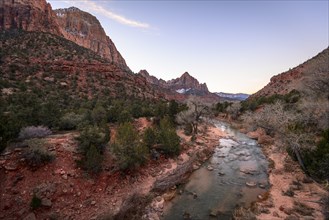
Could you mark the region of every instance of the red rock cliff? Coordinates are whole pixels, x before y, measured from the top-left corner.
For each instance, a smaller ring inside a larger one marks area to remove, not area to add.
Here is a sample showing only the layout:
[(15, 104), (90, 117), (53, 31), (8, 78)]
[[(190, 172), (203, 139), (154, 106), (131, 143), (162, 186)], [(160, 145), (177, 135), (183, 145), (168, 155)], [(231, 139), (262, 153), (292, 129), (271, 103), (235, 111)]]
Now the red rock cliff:
[(97, 18), (88, 13), (73, 7), (68, 9), (60, 9), (53, 11), (51, 5), (44, 0), (1, 0), (0, 9), (0, 30), (17, 29), (22, 29), (28, 31), (46, 32), (65, 37), (65, 38), (74, 42), (79, 45), (92, 50), (101, 56), (107, 59), (125, 70), (130, 70), (124, 59), (116, 48), (114, 44), (105, 32)]
[(51, 7), (51, 5), (44, 0), (1, 0), (0, 9), (0, 30), (17, 29), (22, 29), (28, 31), (37, 31), (46, 32), (62, 36), (60, 28), (55, 18), (55, 15)]
[(54, 11), (57, 17), (57, 20), (61, 28), (64, 37), (76, 43), (81, 46), (88, 48), (92, 50), (103, 57), (108, 59), (112, 62), (125, 69), (129, 70), (124, 59), (121, 55), (116, 48), (114, 44), (111, 40), (106, 34), (100, 23), (96, 17), (75, 7), (72, 7), (67, 9), (58, 9)]

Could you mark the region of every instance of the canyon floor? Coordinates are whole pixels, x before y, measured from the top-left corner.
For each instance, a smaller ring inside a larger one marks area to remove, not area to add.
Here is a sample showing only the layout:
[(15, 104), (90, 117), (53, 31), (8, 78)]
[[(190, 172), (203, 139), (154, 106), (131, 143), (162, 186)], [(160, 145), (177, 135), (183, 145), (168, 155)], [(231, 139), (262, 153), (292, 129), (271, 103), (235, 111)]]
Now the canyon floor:
[[(0, 219), (92, 219), (105, 218), (118, 213), (124, 202), (135, 194), (146, 195), (152, 190), (156, 181), (172, 174), (189, 161), (195, 169), (210, 156), (220, 137), (225, 136), (220, 130), (214, 127), (205, 128), (194, 143), (190, 142), (190, 137), (185, 136), (182, 130), (177, 131), (181, 138), (182, 152), (177, 158), (166, 158), (162, 156), (157, 160), (150, 160), (146, 165), (128, 173), (124, 174), (116, 169), (114, 158), (107, 151), (103, 165), (104, 170), (98, 176), (91, 176), (76, 166), (76, 161), (80, 156), (77, 150), (77, 132), (62, 133), (49, 136), (45, 138), (48, 151), (55, 155), (55, 161), (34, 170), (25, 165), (22, 155), (24, 148), (10, 148), (0, 155), (0, 190), (1, 196), (0, 211)], [(30, 206), (34, 195), (41, 199), (41, 206), (33, 211)], [(135, 124), (141, 130), (148, 126), (149, 122), (145, 119), (139, 119)], [(157, 212), (160, 216), (162, 212), (161, 206)]]
[[(266, 195), (261, 195), (258, 202), (255, 203), (251, 208), (252, 211), (257, 214), (257, 218), (266, 220), (279, 219), (325, 219), (323, 212), (324, 205), (323, 198), (328, 197), (328, 193), (321, 185), (317, 183), (305, 174), (300, 167), (297, 162), (293, 160), (288, 154), (286, 150), (277, 146), (274, 139), (266, 134), (264, 130), (258, 128), (256, 131), (247, 133), (242, 127), (241, 131), (245, 133), (252, 138), (258, 140), (258, 142), (261, 146), (264, 154), (267, 158), (269, 162), (268, 174), (271, 187)], [(236, 125), (237, 127), (241, 127), (241, 125)]]
[[(202, 132), (197, 137), (195, 142), (190, 142), (190, 137), (185, 135), (181, 129), (177, 131), (181, 139), (182, 152), (177, 158), (166, 158), (162, 156), (157, 160), (151, 160), (145, 165), (135, 170), (125, 174), (116, 169), (114, 158), (107, 151), (103, 165), (103, 170), (98, 176), (91, 176), (76, 166), (76, 162), (79, 158), (76, 139), (78, 132), (72, 132), (56, 134), (45, 138), (48, 150), (57, 157), (54, 161), (36, 170), (27, 167), (22, 159), (23, 148), (12, 148), (0, 155), (0, 193), (1, 198), (0, 209), (0, 219), (92, 219), (107, 218), (119, 212), (125, 202), (135, 194), (147, 196), (155, 187), (157, 183), (179, 172), (183, 166), (190, 166), (189, 172), (197, 168), (212, 155), (213, 150), (218, 144), (219, 138), (227, 136), (221, 130), (213, 126), (208, 125), (201, 128)], [(303, 173), (296, 162), (291, 160), (286, 152), (272, 144), (264, 144), (262, 148), (269, 161), (269, 179), (271, 187), (268, 193), (260, 196), (251, 209), (256, 215), (257, 219), (325, 219), (322, 212), (323, 205), (320, 200), (328, 193), (321, 186), (312, 180)], [(147, 214), (143, 217), (147, 219), (160, 219), (165, 209), (166, 202), (171, 200), (177, 192), (176, 187), (167, 187), (166, 189), (155, 193), (147, 208)], [(145, 129), (151, 123), (144, 118), (134, 122), (139, 131)], [(41, 199), (41, 206), (33, 211), (30, 206), (33, 195)], [(177, 180), (173, 180), (171, 186), (175, 185)]]

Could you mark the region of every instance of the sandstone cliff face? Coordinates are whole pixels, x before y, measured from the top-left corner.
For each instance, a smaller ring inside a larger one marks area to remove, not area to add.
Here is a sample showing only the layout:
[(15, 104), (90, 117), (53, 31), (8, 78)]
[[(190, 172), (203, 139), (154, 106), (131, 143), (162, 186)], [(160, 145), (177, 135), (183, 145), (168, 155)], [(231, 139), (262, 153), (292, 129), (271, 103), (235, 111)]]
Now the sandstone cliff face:
[(329, 67), (328, 63), (329, 59), (329, 50), (328, 48), (323, 51), (314, 57), (300, 65), (292, 69), (277, 75), (273, 76), (268, 84), (263, 88), (251, 96), (250, 99), (265, 96), (270, 96), (276, 94), (286, 94), (293, 90), (303, 91), (311, 86), (315, 86), (314, 83), (319, 80), (324, 81), (320, 84), (325, 84), (329, 85)]
[(3, 3), (0, 4), (0, 30), (17, 29), (22, 29), (28, 31), (35, 31), (46, 32), (62, 36), (60, 28), (57, 22), (55, 18), (54, 20), (55, 15), (52, 10), (51, 5), (44, 0), (1, 0)]
[(116, 48), (114, 44), (111, 40), (106, 34), (100, 23), (97, 18), (92, 15), (77, 8), (72, 7), (67, 9), (58, 9), (54, 11), (56, 14), (57, 20), (61, 28), (61, 32), (65, 38), (70, 40), (76, 43), (81, 46), (88, 48), (92, 50), (101, 56), (107, 58), (109, 61), (114, 63), (124, 69), (129, 70), (124, 59), (123, 58)]
[(111, 62), (117, 65), (124, 70), (130, 70), (125, 61), (111, 40), (106, 34), (97, 18), (76, 8), (62, 9), (53, 11), (51, 5), (44, 0), (0, 0), (5, 2), (0, 5), (0, 30), (21, 29), (28, 31), (46, 32), (61, 36), (74, 42), (79, 45), (92, 50), (101, 56), (107, 59)]

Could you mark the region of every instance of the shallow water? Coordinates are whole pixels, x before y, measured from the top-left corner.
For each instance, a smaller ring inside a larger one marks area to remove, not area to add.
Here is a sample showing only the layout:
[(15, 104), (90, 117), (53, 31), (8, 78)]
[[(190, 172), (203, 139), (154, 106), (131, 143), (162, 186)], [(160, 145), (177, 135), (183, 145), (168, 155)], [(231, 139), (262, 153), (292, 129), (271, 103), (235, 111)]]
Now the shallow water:
[[(234, 208), (238, 205), (248, 205), (252, 202), (257, 200), (257, 196), (267, 191), (268, 185), (268, 176), (266, 172), (268, 164), (263, 154), (256, 141), (249, 138), (245, 135), (232, 128), (226, 123), (216, 121), (215, 125), (222, 130), (229, 134), (229, 138), (224, 138), (219, 140), (219, 144), (211, 158), (199, 169), (194, 172), (190, 177), (188, 182), (181, 188), (182, 194), (175, 197), (166, 208), (163, 219), (168, 220), (184, 219), (184, 214), (194, 220), (215, 219), (230, 219)], [(251, 187), (246, 185), (246, 182), (257, 185)], [(214, 168), (211, 172), (207, 168), (209, 165)], [(217, 216), (210, 216), (210, 213)]]

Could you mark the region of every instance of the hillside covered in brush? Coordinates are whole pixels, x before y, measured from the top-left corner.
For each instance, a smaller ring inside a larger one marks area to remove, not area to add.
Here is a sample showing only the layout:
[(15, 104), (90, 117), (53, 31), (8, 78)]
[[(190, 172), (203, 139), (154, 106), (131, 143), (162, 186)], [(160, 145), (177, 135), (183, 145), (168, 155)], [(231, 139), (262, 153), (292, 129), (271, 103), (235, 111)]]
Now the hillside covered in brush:
[(241, 102), (241, 106), (236, 108), (244, 122), (251, 131), (261, 128), (265, 134), (275, 137), (275, 145), (287, 150), (291, 157), (296, 160), (304, 171), (316, 179), (324, 182), (329, 181), (329, 114), (329, 49), (327, 48), (309, 60), (294, 68), (271, 78), (271, 81), (262, 89), (250, 97), (245, 101)]
[[(0, 55), (0, 72), (1, 76), (0, 80), (1, 100), (0, 104), (1, 116), (1, 140), (3, 149), (9, 139), (15, 138), (22, 127), (30, 125), (45, 125), (51, 127), (58, 127), (59, 120), (67, 111), (77, 112), (82, 109), (92, 110), (96, 104), (103, 103), (103, 107), (108, 111), (112, 105), (112, 118), (116, 117), (113, 111), (124, 114), (128, 114), (127, 118), (140, 115), (153, 115), (155, 107), (148, 103), (153, 100), (162, 100), (161, 95), (146, 83), (145, 78), (123, 69), (92, 51), (56, 35), (39, 32), (28, 32), (19, 30), (1, 32), (0, 37), (1, 42)], [(114, 104), (114, 100), (120, 100)], [(124, 106), (126, 111), (122, 110)]]

